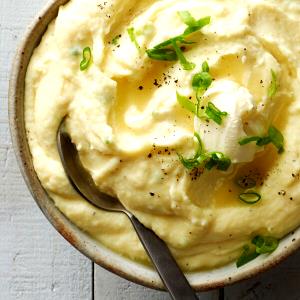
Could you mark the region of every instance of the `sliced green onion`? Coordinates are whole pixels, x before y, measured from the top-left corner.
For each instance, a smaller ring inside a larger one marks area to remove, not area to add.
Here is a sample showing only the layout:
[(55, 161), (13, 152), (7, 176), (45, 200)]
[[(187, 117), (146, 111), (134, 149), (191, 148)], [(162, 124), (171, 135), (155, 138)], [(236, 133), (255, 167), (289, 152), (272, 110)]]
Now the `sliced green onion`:
[(240, 140), (239, 143), (241, 145), (245, 145), (255, 141), (256, 142), (261, 139), (260, 138), (259, 136), (253, 136), (251, 137), (247, 137)]
[(212, 170), (216, 165), (217, 167), (217, 162), (215, 160), (211, 159), (210, 159), (206, 162), (205, 167), (207, 170)]
[(196, 140), (197, 144), (197, 149), (195, 154), (193, 158), (188, 159), (184, 158), (181, 154), (178, 154), (179, 159), (184, 166), (185, 167), (188, 169), (191, 169), (198, 168), (206, 158), (205, 155), (201, 154), (203, 153), (203, 146), (202, 141), (198, 133), (194, 133), (194, 136)]
[(191, 27), (191, 26), (195, 26), (197, 21), (195, 19), (191, 14), (189, 11), (179, 11), (178, 14), (183, 22), (188, 26)]
[(250, 192), (241, 193), (239, 196), (239, 199), (248, 204), (252, 204), (251, 205), (256, 203), (260, 201), (261, 199), (261, 195), (255, 192), (252, 191)]
[(284, 152), (284, 138), (282, 134), (278, 129), (273, 126), (272, 125), (269, 129), (269, 136), (271, 141), (275, 146), (278, 150), (278, 153), (280, 153)]
[(192, 159), (185, 158), (180, 154), (178, 152), (177, 156), (178, 155), (180, 161), (186, 169), (192, 170), (199, 167), (199, 163), (197, 159), (195, 158), (190, 158)]
[[(200, 117), (205, 117), (202, 115), (200, 115), (200, 109), (201, 98), (205, 92), (211, 85), (213, 81), (212, 77), (209, 73), (210, 68), (209, 67), (208, 63), (205, 61), (202, 65), (202, 72), (195, 74), (192, 81), (192, 86), (195, 91), (196, 91), (197, 105), (197, 116)], [(227, 116), (228, 114), (227, 112), (223, 112), (218, 109), (212, 102), (209, 102), (206, 108), (205, 112), (207, 119), (211, 119), (221, 126), (222, 122), (222, 118)]]
[(232, 163), (230, 158), (226, 157), (223, 157), (223, 158), (219, 160), (217, 165), (217, 169), (223, 171), (227, 171), (231, 165), (231, 163)]
[(187, 110), (200, 118), (204, 118), (206, 117), (204, 113), (202, 115), (199, 109), (199, 105), (200, 105), (198, 98), (197, 100), (197, 104), (194, 103), (188, 99), (188, 97), (180, 95), (177, 91), (177, 101), (181, 107)]
[(249, 246), (247, 245), (243, 247), (243, 252), (241, 256), (239, 258), (236, 263), (236, 265), (238, 268), (248, 263), (258, 257), (260, 254), (255, 251), (256, 250), (251, 250)]
[(210, 170), (214, 167), (215, 167), (219, 170), (223, 171), (227, 171), (231, 164), (231, 160), (222, 153), (220, 152), (213, 152), (209, 154), (210, 160), (206, 163), (205, 168), (209, 170)]
[(205, 17), (197, 21), (196, 22), (194, 26), (188, 26), (188, 28), (184, 31), (184, 35), (188, 35), (195, 32), (200, 30), (207, 25), (209, 25), (211, 21), (211, 17)]
[(189, 11), (182, 11), (178, 12), (179, 15), (182, 20), (188, 27), (184, 32), (184, 35), (188, 35), (201, 29), (205, 26), (210, 24), (211, 18), (212, 17), (206, 17), (202, 18), (197, 21), (191, 14)]
[(252, 241), (252, 245), (253, 243), (256, 247), (256, 252), (260, 254), (272, 253), (273, 252), (276, 250), (279, 244), (279, 242), (277, 238), (266, 236), (267, 237), (261, 236), (256, 236)]
[(229, 168), (231, 164), (231, 160), (222, 153), (220, 152), (216, 152), (206, 153), (204, 152), (204, 148), (200, 137), (199, 134), (195, 133), (194, 136), (198, 145), (197, 150), (193, 158), (185, 158), (180, 154), (178, 154), (179, 159), (184, 166), (188, 169), (192, 169), (201, 167), (205, 167), (206, 169), (211, 170), (215, 166), (218, 170), (225, 171)]
[[(182, 52), (180, 48), (181, 44), (192, 44), (195, 42), (186, 41), (186, 37), (190, 34), (201, 29), (210, 23), (210, 16), (196, 21), (191, 15), (188, 11), (178, 12), (184, 23), (188, 25), (187, 29), (185, 30), (183, 34), (173, 37), (155, 46), (151, 49), (148, 49), (146, 52), (149, 58), (156, 60), (166, 60), (168, 61), (179, 60), (183, 66), (184, 70), (191, 70), (195, 68), (195, 65), (192, 63), (187, 61)], [(154, 49), (174, 50), (174, 52), (158, 52)], [(168, 49), (171, 47), (172, 45), (173, 49)]]
[(193, 102), (189, 101), (188, 97), (187, 97), (180, 95), (177, 91), (177, 100), (181, 107), (185, 109), (186, 109), (192, 113), (196, 115), (197, 111), (196, 109), (196, 105)]
[(267, 236), (267, 237), (259, 235), (254, 238), (251, 241), (254, 246), (255, 244), (255, 248), (253, 251), (248, 244), (243, 247), (243, 252), (242, 254), (236, 263), (236, 264), (238, 268), (244, 265), (258, 257), (260, 255), (274, 252), (277, 248), (279, 244), (279, 240), (273, 237), (271, 237)]
[[(202, 65), (202, 72), (198, 73), (193, 76), (192, 82), (192, 86), (195, 91), (196, 91), (197, 103), (197, 116), (200, 117), (199, 113), (199, 109), (201, 100), (201, 98), (205, 92), (211, 85), (213, 80), (211, 75), (209, 73), (209, 66), (207, 62), (205, 61)], [(222, 118), (227, 116), (228, 114), (227, 112), (223, 112), (218, 109), (212, 102), (209, 102), (207, 107), (206, 108), (205, 113), (208, 118), (211, 119), (221, 126), (222, 123)]]
[(205, 111), (205, 112), (209, 119), (211, 119), (215, 122), (220, 125), (222, 124), (222, 118), (227, 116), (228, 114), (227, 112), (223, 112), (218, 109), (212, 102), (209, 102), (207, 107)]
[(151, 49), (145, 50), (149, 58), (156, 60), (167, 61), (177, 61), (178, 59), (177, 55), (175, 50), (171, 49), (158, 49), (155, 48)]
[(174, 49), (181, 64), (184, 70), (192, 70), (194, 69), (196, 65), (194, 63), (187, 61), (187, 60), (184, 55), (179, 46), (178, 46), (176, 41), (172, 41), (172, 44)]
[(191, 42), (186, 42), (183, 36), (181, 35), (179, 36), (177, 36), (169, 39), (153, 47), (155, 48), (152, 49), (164, 49), (169, 46), (171, 46), (173, 41), (180, 42), (184, 44), (187, 43), (193, 43)]
[[(208, 89), (212, 82), (212, 78), (210, 74), (209, 73), (209, 67), (207, 62), (205, 61), (202, 65), (202, 72), (195, 74), (192, 81), (192, 86), (195, 91), (196, 91), (197, 105), (197, 116), (200, 118), (200, 108), (202, 97), (207, 89)], [(203, 118), (205, 114), (202, 111), (202, 116)]]
[(210, 69), (208, 64), (207, 61), (204, 61), (202, 65), (202, 71), (208, 73), (209, 73)]
[(259, 146), (264, 146), (270, 143), (271, 141), (270, 137), (269, 136), (263, 137), (255, 136), (251, 136), (253, 137), (247, 137), (240, 140), (239, 143), (240, 145), (244, 145), (248, 144), (252, 142), (256, 142), (256, 145)]
[[(207, 89), (209, 88), (213, 81), (211, 75), (206, 71), (209, 71), (209, 66), (207, 62), (202, 63), (202, 72), (198, 73), (193, 76), (192, 85), (193, 88), (196, 92), (197, 103), (190, 102), (186, 97), (183, 97), (177, 94), (177, 99), (181, 106), (187, 109), (191, 112), (195, 114), (199, 118), (206, 118), (211, 119), (221, 126), (223, 117), (226, 117), (229, 113), (220, 111), (212, 102), (209, 102), (206, 108), (206, 110), (201, 113), (200, 108), (201, 98)], [(185, 60), (181, 63), (186, 64), (191, 64)], [(179, 46), (174, 44), (174, 48)], [(193, 65), (192, 67), (194, 67), (194, 63)]]
[[(179, 60), (184, 70), (191, 70), (195, 68), (195, 64), (191, 62), (188, 62), (179, 46), (178, 46), (177, 42), (179, 42), (185, 44), (191, 44), (191, 42), (187, 42), (180, 36), (173, 38), (166, 41), (158, 45), (151, 49), (146, 50), (146, 52), (149, 58), (156, 60), (167, 61), (175, 61)], [(168, 48), (165, 47), (172, 45), (174, 49)]]
[(261, 147), (269, 144), (270, 142), (271, 144), (271, 140), (269, 136), (264, 137), (260, 138), (257, 140), (257, 141), (256, 145)]
[(262, 137), (257, 136), (242, 138), (239, 142), (240, 145), (245, 145), (247, 144), (255, 141), (257, 146), (263, 146), (267, 145), (271, 143), (278, 149), (278, 153), (280, 153), (284, 152), (284, 138), (282, 134), (278, 129), (273, 126), (270, 126), (268, 132), (268, 136)]
[(141, 49), (140, 45), (138, 43), (137, 38), (136, 40), (135, 30), (132, 26), (131, 28), (128, 28), (127, 31), (131, 41), (133, 42), (138, 51), (142, 50)]
[(195, 74), (192, 81), (192, 87), (197, 91), (206, 91), (211, 85), (213, 80), (212, 79), (211, 75), (207, 72), (201, 72), (196, 74)]
[(268, 90), (268, 96), (269, 98), (273, 98), (275, 95), (277, 91), (278, 87), (277, 81), (277, 77), (276, 73), (272, 70), (271, 69), (272, 80), (270, 86)]
[(82, 60), (80, 64), (80, 70), (83, 71), (87, 69), (90, 65), (92, 60), (92, 55), (90, 47), (87, 47), (83, 49), (83, 56)]
[[(200, 110), (202, 97), (204, 95), (205, 91), (200, 89), (199, 88), (196, 92), (196, 97), (197, 101), (196, 105), (196, 109), (198, 118), (205, 118), (206, 116), (204, 111), (205, 110)], [(204, 109), (204, 107), (202, 108)]]
[(197, 150), (195, 156), (198, 157), (201, 155), (202, 155), (204, 149), (202, 141), (199, 134), (195, 132), (194, 135), (194, 139), (197, 145), (198, 145)]

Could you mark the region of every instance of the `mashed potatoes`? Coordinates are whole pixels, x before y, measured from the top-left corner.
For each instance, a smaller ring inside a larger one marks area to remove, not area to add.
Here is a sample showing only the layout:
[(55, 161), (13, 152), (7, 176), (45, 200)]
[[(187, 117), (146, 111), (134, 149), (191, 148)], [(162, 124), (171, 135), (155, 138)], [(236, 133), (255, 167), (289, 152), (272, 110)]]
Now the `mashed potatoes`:
[[(259, 0), (228, 1), (220, 0), (113, 0), (109, 1), (89, 0), (72, 0), (62, 7), (56, 20), (51, 23), (40, 44), (33, 54), (27, 73), (25, 108), (28, 137), (36, 171), (43, 185), (59, 209), (74, 223), (98, 242), (134, 260), (147, 263), (148, 259), (129, 221), (124, 215), (98, 210), (76, 194), (68, 182), (57, 152), (56, 133), (62, 119), (67, 116), (67, 129), (80, 152), (82, 161), (101, 190), (116, 196), (146, 226), (154, 230), (168, 245), (183, 268), (188, 271), (217, 267), (237, 259), (241, 254), (243, 246), (257, 235), (281, 238), (300, 224), (300, 147), (300, 83), (300, 33), (299, 29), (300, 3), (296, 1), (274, 0), (267, 1)], [(146, 51), (171, 38), (179, 36), (197, 20), (210, 16), (210, 23), (184, 37), (184, 41), (162, 48), (173, 57), (172, 61), (152, 59)], [(197, 148), (202, 153), (217, 153), (227, 158), (228, 165), (224, 168), (208, 167), (207, 160), (188, 170), (184, 165), (188, 158), (197, 157)], [(284, 136), (284, 151), (270, 140), (257, 146), (258, 138), (241, 146), (239, 142), (247, 137), (266, 137), (271, 126)], [(261, 200), (252, 206), (238, 199), (241, 194), (248, 191), (247, 186), (240, 186), (247, 179), (253, 183), (251, 191), (261, 196)], [(194, 76), (206, 72), (212, 80), (208, 87), (200, 92), (193, 85)], [(87, 47), (91, 49), (92, 59), (84, 70), (80, 70), (82, 50)], [(194, 141), (194, 134), (201, 138), (202, 148)], [(185, 70), (184, 60), (189, 63), (189, 70)], [(177, 102), (179, 95), (186, 105)], [(211, 105), (213, 116), (206, 108)], [(222, 119), (216, 123), (216, 113)]]

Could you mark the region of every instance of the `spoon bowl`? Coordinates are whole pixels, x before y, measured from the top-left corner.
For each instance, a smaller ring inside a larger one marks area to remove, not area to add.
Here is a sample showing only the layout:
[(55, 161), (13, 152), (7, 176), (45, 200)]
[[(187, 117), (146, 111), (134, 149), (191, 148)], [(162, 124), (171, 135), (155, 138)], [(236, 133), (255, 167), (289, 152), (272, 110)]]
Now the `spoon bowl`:
[(63, 121), (57, 133), (57, 141), (58, 149), (62, 162), (64, 168), (67, 176), (70, 182), (73, 187), (82, 197), (95, 206), (99, 208), (107, 211), (118, 212), (122, 212), (131, 215), (120, 202), (115, 198), (101, 192), (96, 186), (91, 176), (83, 166), (80, 160), (79, 154), (75, 145), (71, 141), (70, 137), (65, 130), (64, 123)]
[(154, 265), (166, 288), (174, 300), (193, 300), (197, 299), (195, 293), (177, 264), (166, 244), (152, 231), (139, 222), (139, 220), (122, 205), (118, 199), (103, 193), (97, 188), (91, 176), (80, 161), (79, 154), (69, 135), (65, 129), (65, 118), (59, 128), (57, 135), (57, 144), (62, 163), (70, 182), (76, 191), (86, 200), (96, 207), (107, 211), (125, 213), (129, 218), (140, 240)]

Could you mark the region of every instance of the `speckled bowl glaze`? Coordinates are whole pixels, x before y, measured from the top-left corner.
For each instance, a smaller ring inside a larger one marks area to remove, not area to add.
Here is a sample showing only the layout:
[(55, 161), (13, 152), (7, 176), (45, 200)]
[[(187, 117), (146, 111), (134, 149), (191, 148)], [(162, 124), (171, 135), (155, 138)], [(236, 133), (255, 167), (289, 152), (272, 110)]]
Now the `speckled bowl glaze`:
[[(156, 272), (151, 269), (123, 257), (98, 244), (92, 239), (81, 231), (68, 220), (56, 207), (43, 188), (34, 169), (32, 159), (27, 140), (24, 119), (24, 95), (26, 70), (34, 49), (37, 47), (49, 23), (57, 16), (59, 7), (69, 1), (67, 0), (52, 0), (44, 8), (28, 30), (18, 50), (15, 58), (11, 76), (9, 92), (9, 116), (12, 139), (17, 159), (21, 170), (28, 187), (37, 203), (45, 215), (60, 234), (82, 253), (99, 265), (133, 282), (156, 289), (163, 289), (163, 286)], [(244, 267), (237, 269), (234, 264), (228, 265), (224, 267), (212, 270), (199, 272), (191, 274), (187, 274), (188, 279), (196, 290), (201, 291), (218, 288), (249, 278), (274, 266), (294, 252), (300, 247), (300, 228), (282, 240), (278, 249), (272, 254), (268, 256), (261, 256)]]

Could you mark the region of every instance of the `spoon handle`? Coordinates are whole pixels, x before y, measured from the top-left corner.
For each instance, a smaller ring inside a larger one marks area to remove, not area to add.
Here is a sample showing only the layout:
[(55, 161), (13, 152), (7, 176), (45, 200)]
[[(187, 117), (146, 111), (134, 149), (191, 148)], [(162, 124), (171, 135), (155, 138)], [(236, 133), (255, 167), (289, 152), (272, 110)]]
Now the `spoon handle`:
[(181, 270), (177, 264), (166, 244), (152, 231), (139, 222), (137, 218), (133, 216), (130, 216), (131, 221), (137, 233), (139, 238), (157, 270), (166, 288), (169, 292), (173, 300), (194, 300), (198, 299), (195, 293)]

